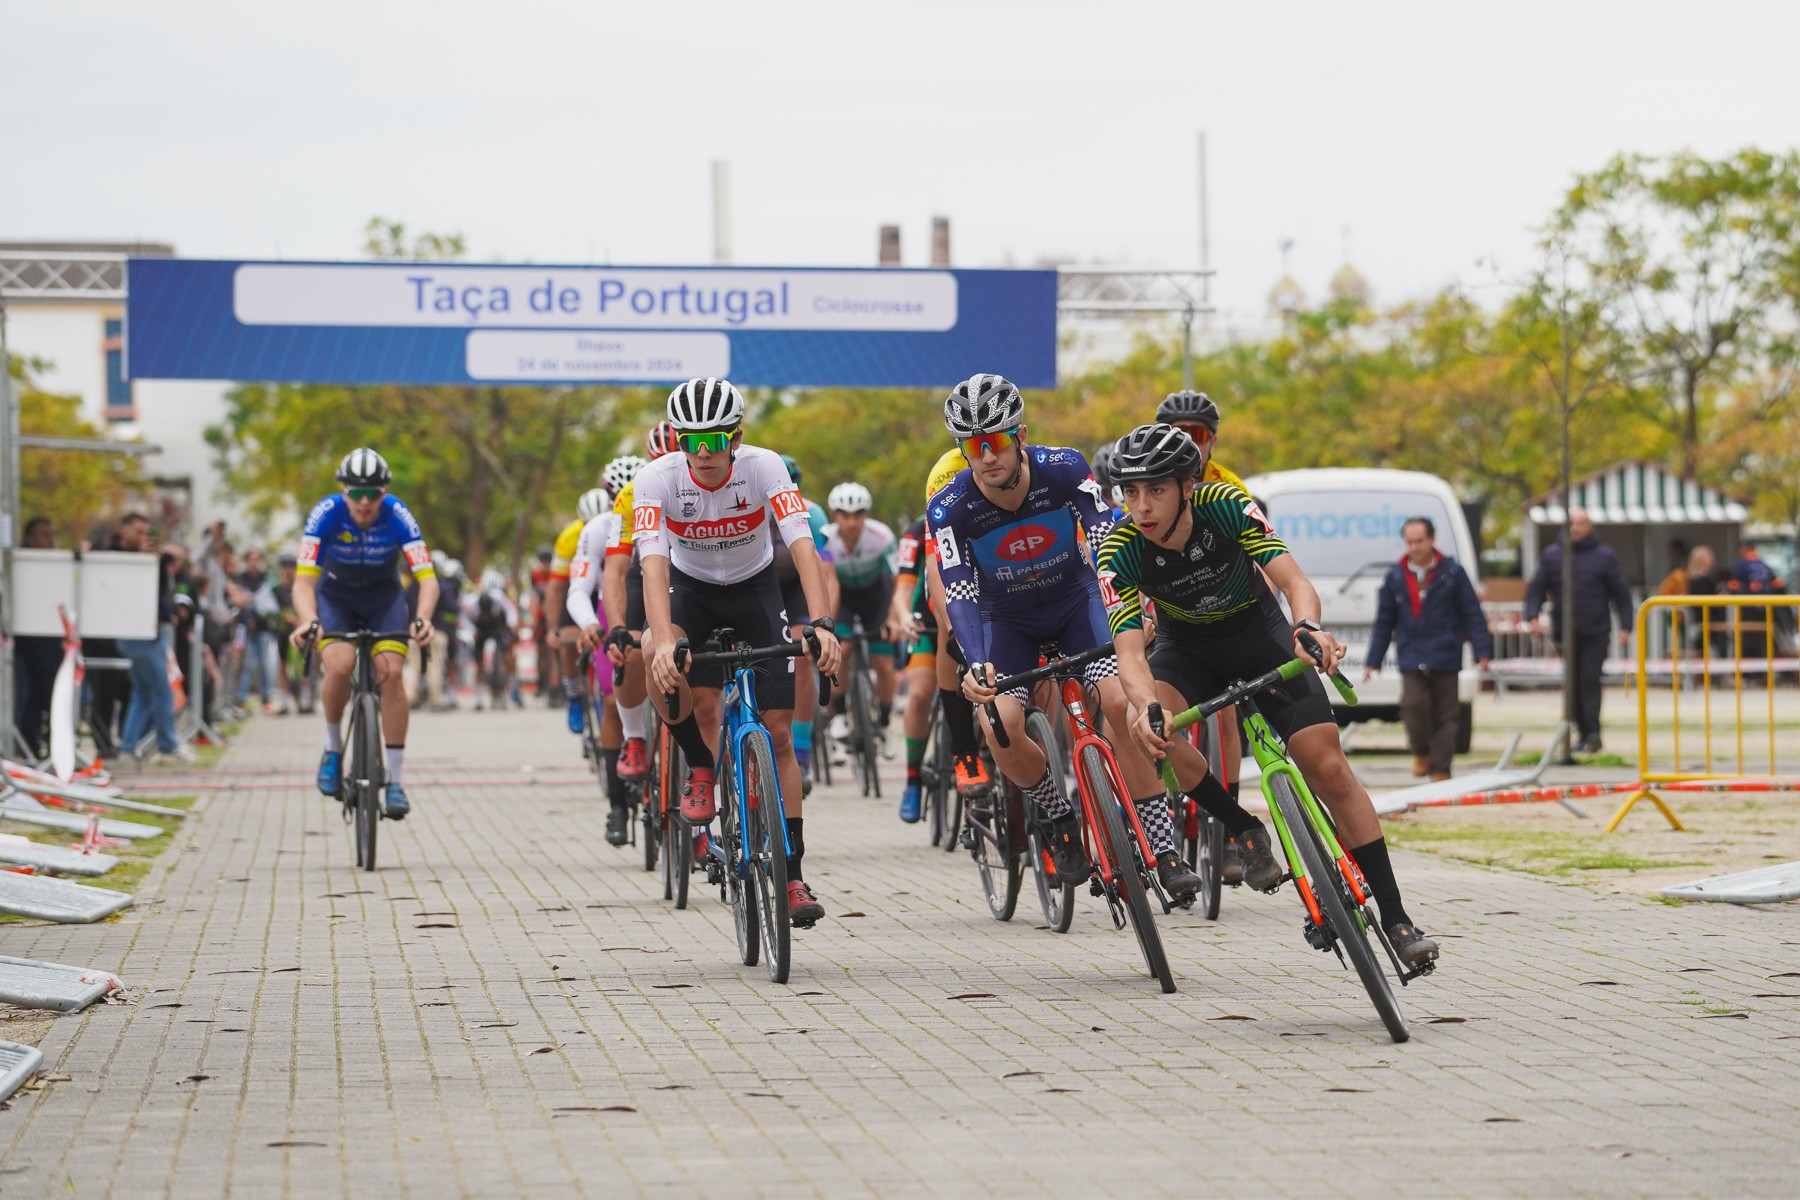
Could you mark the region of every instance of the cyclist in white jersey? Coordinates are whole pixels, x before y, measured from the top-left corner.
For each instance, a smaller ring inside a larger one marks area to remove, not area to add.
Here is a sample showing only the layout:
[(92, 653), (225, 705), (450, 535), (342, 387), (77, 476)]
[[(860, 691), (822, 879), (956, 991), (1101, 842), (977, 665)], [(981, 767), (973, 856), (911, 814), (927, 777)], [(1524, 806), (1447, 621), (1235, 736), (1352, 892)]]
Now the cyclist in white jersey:
[[(840, 595), (836, 630), (840, 638), (850, 635), (854, 619), (860, 619), (874, 673), (878, 712), (872, 715), (885, 753), (887, 729), (898, 684), (889, 612), (894, 584), (890, 561), (898, 540), (890, 527), (868, 515), (873, 502), (869, 489), (856, 482), (844, 482), (831, 489), (826, 502), (833, 523), (825, 527), (826, 549), (834, 567)], [(831, 734), (840, 740), (848, 737), (848, 726), (841, 711), (833, 718)]]
[[(770, 646), (791, 638), (773, 559), (772, 525), (777, 527), (798, 569), (809, 608), (827, 612), (824, 568), (813, 540), (806, 507), (778, 454), (742, 443), (743, 398), (728, 381), (698, 378), (674, 389), (666, 413), (677, 432), (682, 453), (670, 453), (644, 467), (634, 481), (633, 534), (642, 559), (647, 630), (644, 647), (654, 702), (678, 694), (668, 722), (691, 767), (681, 798), (683, 817), (700, 826), (715, 815), (713, 739), (718, 735), (723, 670), (719, 665), (695, 666), (685, 675), (674, 658), (675, 643), (686, 636), (696, 648), (722, 626), (753, 646)], [(810, 926), (825, 912), (803, 877), (802, 783), (792, 744), (795, 659), (779, 659), (759, 665), (756, 693), (773, 749), (787, 816), (790, 920), (799, 927)], [(820, 671), (836, 674), (839, 652), (830, 617), (816, 618)]]

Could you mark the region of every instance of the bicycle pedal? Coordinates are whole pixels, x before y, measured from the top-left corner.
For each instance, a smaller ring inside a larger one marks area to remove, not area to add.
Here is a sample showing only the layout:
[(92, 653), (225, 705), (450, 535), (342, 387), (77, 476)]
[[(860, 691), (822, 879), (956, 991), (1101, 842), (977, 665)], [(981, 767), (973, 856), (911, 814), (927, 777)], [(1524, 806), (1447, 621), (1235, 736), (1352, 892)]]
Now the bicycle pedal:
[(1325, 951), (1333, 948), (1333, 940), (1326, 931), (1309, 919), (1304, 922), (1303, 931), (1305, 939), (1309, 945), (1318, 950)]
[(962, 848), (973, 851), (977, 848), (977, 838), (972, 828), (965, 827), (959, 836), (959, 843)]
[(704, 865), (706, 879), (709, 886), (724, 887), (724, 872), (722, 864), (714, 860), (709, 859)]

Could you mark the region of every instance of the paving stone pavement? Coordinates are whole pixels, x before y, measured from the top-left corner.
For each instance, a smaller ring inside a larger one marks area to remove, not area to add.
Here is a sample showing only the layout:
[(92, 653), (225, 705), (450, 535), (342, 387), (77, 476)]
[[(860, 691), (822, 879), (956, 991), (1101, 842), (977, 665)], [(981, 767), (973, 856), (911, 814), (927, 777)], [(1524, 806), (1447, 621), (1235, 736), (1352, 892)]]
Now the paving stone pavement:
[(381, 870), (355, 871), (347, 827), (309, 785), (317, 751), (315, 722), (261, 718), (235, 743), (131, 913), (99, 927), (7, 926), (5, 952), (116, 969), (135, 1000), (57, 1021), (44, 1045), (51, 1067), (72, 1077), (0, 1114), (0, 1194), (77, 1196), (1081, 1195), (1583, 1195), (1792, 1194), (1792, 1128), (1800, 1074), (1800, 911), (1664, 905), (1412, 855), (1396, 856), (1414, 913), (1445, 941), (1443, 969), (1401, 994), (1415, 1039), (1392, 1045), (1352, 976), (1301, 943), (1296, 899), (1228, 893), (1219, 923), (1178, 912), (1161, 925), (1182, 991), (1165, 998), (1142, 972), (1131, 935), (1104, 927), (1097, 902), (1084, 898), (1069, 936), (1041, 931), (1027, 902), (1010, 925), (990, 919), (966, 856), (939, 852), (880, 804), (831, 788), (809, 806), (807, 866), (832, 919), (797, 938), (790, 986), (737, 964), (729, 912), (700, 888), (691, 911), (673, 912), (633, 856), (601, 841), (602, 806), (557, 712), (426, 715), (414, 722), (408, 821), (383, 827)]

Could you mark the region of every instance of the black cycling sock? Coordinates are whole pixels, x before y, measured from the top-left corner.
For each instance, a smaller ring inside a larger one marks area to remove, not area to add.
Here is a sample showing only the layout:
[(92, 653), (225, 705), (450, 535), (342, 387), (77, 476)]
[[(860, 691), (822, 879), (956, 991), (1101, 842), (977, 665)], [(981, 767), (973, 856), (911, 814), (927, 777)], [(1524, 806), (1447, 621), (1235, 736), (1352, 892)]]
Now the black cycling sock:
[(690, 769), (712, 770), (716, 762), (704, 739), (694, 715), (691, 711), (686, 717), (670, 726), (671, 732), (687, 759)]
[(893, 707), (891, 703), (882, 703), (878, 704), (879, 712), (877, 724), (879, 730), (883, 730), (889, 725)]
[(626, 790), (618, 771), (619, 750), (602, 748), (601, 753), (606, 774), (606, 787), (611, 806), (615, 808), (627, 808), (627, 799)]
[(1139, 822), (1150, 845), (1154, 857), (1160, 861), (1165, 855), (1172, 856), (1176, 854), (1174, 830), (1166, 793), (1158, 792), (1150, 796), (1133, 800)]
[(804, 852), (803, 817), (788, 817), (785, 822), (789, 846), (787, 862), (787, 874), (790, 882), (802, 880), (801, 865)]
[(561, 680), (562, 689), (565, 701), (574, 702), (582, 700), (582, 686), (579, 677), (572, 675), (564, 675)]
[(979, 753), (975, 730), (974, 706), (959, 689), (939, 689), (940, 699), (944, 709), (953, 756), (972, 756)]
[(1218, 781), (1217, 777), (1209, 773), (1194, 787), (1186, 793), (1194, 799), (1202, 810), (1222, 823), (1230, 836), (1235, 837), (1254, 832), (1261, 827), (1261, 821), (1243, 809), (1237, 798), (1237, 786), (1233, 785), (1228, 789)]
[(1390, 928), (1399, 923), (1412, 924), (1403, 904), (1384, 837), (1348, 851), (1363, 875), (1379, 906), (1384, 928)]

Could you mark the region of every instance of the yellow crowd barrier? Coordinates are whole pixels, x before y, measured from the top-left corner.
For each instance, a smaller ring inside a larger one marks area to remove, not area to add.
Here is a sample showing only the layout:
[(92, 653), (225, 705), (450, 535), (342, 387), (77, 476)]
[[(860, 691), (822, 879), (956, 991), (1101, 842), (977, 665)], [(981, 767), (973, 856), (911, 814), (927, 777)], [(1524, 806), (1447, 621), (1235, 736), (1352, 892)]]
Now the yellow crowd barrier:
[[(1650, 800), (1675, 830), (1683, 826), (1655, 791), (1656, 785), (1701, 780), (1767, 780), (1773, 784), (1778, 773), (1776, 735), (1776, 682), (1778, 673), (1791, 673), (1796, 666), (1776, 658), (1777, 611), (1800, 609), (1800, 596), (1679, 595), (1650, 597), (1638, 608), (1635, 631), (1640, 776), (1637, 790), (1624, 801), (1605, 828), (1613, 832), (1639, 800)], [(1647, 654), (1653, 614), (1670, 611), (1670, 657), (1667, 661), (1673, 720), (1667, 763), (1653, 760), (1650, 721), (1651, 667)], [(1699, 731), (1688, 722), (1689, 748), (1698, 737), (1701, 755), (1696, 761), (1683, 754), (1683, 693), (1700, 693)], [(1762, 731), (1748, 729), (1747, 715), (1766, 717), (1766, 759), (1762, 754)], [(1746, 658), (1746, 641), (1761, 652)], [(1725, 683), (1715, 688), (1715, 676)]]

